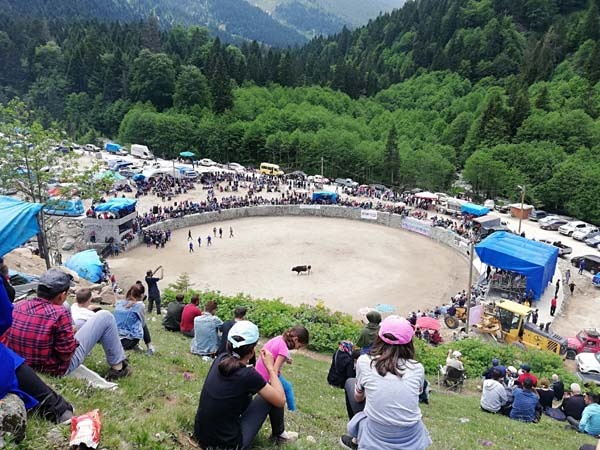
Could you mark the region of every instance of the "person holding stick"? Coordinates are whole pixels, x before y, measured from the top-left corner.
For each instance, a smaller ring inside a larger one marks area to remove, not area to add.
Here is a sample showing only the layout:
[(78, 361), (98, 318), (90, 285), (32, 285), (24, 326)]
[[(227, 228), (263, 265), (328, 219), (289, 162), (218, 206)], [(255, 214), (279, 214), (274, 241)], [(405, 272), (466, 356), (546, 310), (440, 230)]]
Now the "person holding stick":
[[(150, 270), (147, 270), (145, 280), (148, 286), (148, 300), (149, 298), (148, 312), (152, 314), (153, 307), (156, 303), (156, 309), (157, 315), (161, 316), (160, 304), (161, 306), (161, 301), (160, 292), (158, 288), (158, 282), (163, 279), (164, 275), (164, 271), (162, 266), (158, 266), (154, 271)], [(160, 277), (155, 277), (156, 273), (160, 270)]]

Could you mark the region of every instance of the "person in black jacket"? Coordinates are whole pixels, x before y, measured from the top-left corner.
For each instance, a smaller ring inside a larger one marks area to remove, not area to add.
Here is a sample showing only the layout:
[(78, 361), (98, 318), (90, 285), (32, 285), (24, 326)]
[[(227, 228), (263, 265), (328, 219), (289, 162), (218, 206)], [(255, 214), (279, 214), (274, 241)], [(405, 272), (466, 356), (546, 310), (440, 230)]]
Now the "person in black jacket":
[(583, 409), (587, 406), (585, 402), (585, 397), (582, 395), (580, 386), (576, 383), (572, 383), (570, 387), (571, 389), (570, 395), (565, 395), (561, 408), (567, 418), (570, 417), (578, 421), (581, 420)]
[(14, 287), (11, 285), (8, 266), (3, 263), (0, 263), (0, 276), (2, 279), (3, 284), (9, 299), (11, 303), (14, 303), (15, 298), (16, 294)]
[(339, 347), (334, 354), (332, 358), (332, 361), (327, 378), (329, 384), (335, 387), (344, 388), (346, 380), (349, 378), (354, 378), (356, 375), (355, 368), (354, 347), (353, 343), (350, 341), (344, 340), (340, 342)]
[(554, 398), (559, 401), (563, 400), (564, 392), (564, 384), (557, 374), (553, 374), (552, 377), (552, 389), (554, 393)]

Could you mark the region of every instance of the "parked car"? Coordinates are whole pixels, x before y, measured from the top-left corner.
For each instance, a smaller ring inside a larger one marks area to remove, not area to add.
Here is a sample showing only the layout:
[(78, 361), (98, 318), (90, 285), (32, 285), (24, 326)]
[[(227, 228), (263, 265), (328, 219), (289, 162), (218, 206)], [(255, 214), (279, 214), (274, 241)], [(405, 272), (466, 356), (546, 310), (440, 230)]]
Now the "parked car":
[(245, 167), (238, 163), (233, 162), (235, 163), (229, 163), (227, 166), (228, 169), (233, 170), (236, 172), (242, 172), (246, 170)]
[(556, 231), (562, 226), (568, 223), (568, 220), (562, 218), (556, 217), (550, 220), (546, 221), (543, 219), (541, 219), (545, 221), (539, 221), (538, 223), (541, 229), (547, 230)]
[(338, 177), (335, 181), (336, 184), (349, 188), (354, 188), (358, 187), (358, 183), (354, 181), (350, 178), (343, 179)]
[(307, 174), (302, 171), (294, 171), (285, 175), (285, 178), (290, 179), (300, 180), (302, 181), (306, 179), (307, 178)]
[(600, 352), (592, 353), (585, 353), (585, 352), (577, 355), (575, 358), (577, 369), (580, 372), (584, 374), (600, 374)]
[(534, 221), (538, 221), (548, 216), (548, 214), (546, 211), (540, 210), (535, 210), (530, 214), (529, 219), (529, 220)]
[(547, 240), (542, 239), (539, 241), (554, 246), (559, 249), (559, 256), (565, 256), (572, 253), (573, 249), (570, 247), (564, 244), (560, 241), (556, 241), (552, 242)]
[(591, 247), (597, 248), (600, 243), (600, 232), (593, 234), (593, 236), (589, 237), (584, 241), (586, 245), (590, 246)]
[(331, 181), (327, 178), (321, 175), (317, 175), (307, 177), (309, 182), (324, 184), (329, 184), (330, 182)]
[(600, 256), (592, 255), (587, 255), (581, 256), (571, 258), (571, 263), (573, 266), (578, 268), (581, 260), (585, 261), (584, 262), (584, 270), (588, 271), (594, 274), (600, 271)]
[(600, 230), (596, 227), (592, 226), (575, 231), (572, 235), (573, 239), (580, 241), (584, 241), (590, 237), (597, 235)]
[(578, 220), (574, 220), (574, 221), (569, 222), (566, 224), (559, 227), (558, 230), (559, 233), (568, 236), (572, 236), (572, 234), (576, 231), (589, 227), (590, 225), (584, 222)]
[(508, 201), (500, 200), (496, 200), (495, 202), (494, 209), (499, 212), (502, 213), (509, 213), (510, 211), (510, 205)]
[(205, 166), (215, 166), (217, 163), (212, 160), (208, 158), (204, 158), (199, 161), (199, 163), (200, 165)]
[(390, 189), (385, 186), (381, 184), (372, 184), (369, 186), (376, 190), (382, 192), (388, 191)]
[(99, 152), (100, 150), (101, 149), (97, 146), (92, 144), (87, 144), (84, 146), (84, 150), (91, 152)]
[(596, 353), (600, 351), (600, 333), (596, 328), (582, 329), (575, 337), (567, 337), (568, 347), (566, 355), (566, 359), (575, 359), (576, 355), (583, 353)]

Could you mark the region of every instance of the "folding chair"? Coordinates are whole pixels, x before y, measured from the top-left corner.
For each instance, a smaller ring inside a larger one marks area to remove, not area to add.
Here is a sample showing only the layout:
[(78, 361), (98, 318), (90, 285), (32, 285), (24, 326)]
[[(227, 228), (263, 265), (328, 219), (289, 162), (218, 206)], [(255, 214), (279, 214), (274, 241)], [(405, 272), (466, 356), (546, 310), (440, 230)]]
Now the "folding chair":
[(465, 378), (464, 371), (459, 370), (453, 367), (447, 367), (445, 370), (445, 375), (443, 380), (443, 384), (446, 389), (454, 391), (460, 393), (462, 389), (463, 383)]

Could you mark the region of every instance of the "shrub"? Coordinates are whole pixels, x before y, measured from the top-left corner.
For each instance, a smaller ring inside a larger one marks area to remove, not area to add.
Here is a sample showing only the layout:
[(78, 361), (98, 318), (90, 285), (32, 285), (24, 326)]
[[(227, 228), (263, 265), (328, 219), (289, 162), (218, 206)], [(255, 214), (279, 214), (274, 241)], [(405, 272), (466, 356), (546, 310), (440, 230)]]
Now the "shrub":
[[(184, 302), (188, 303), (194, 294), (199, 294), (201, 301), (201, 308), (208, 300), (213, 300), (218, 304), (218, 316), (226, 320), (233, 317), (234, 308), (241, 306), (248, 308), (247, 317), (259, 327), (262, 338), (270, 338), (282, 334), (286, 329), (299, 324), (304, 325), (309, 330), (310, 338), (309, 349), (319, 352), (332, 353), (337, 349), (339, 341), (345, 339), (355, 340), (358, 336), (362, 325), (347, 314), (339, 312), (333, 312), (321, 302), (314, 306), (305, 304), (298, 306), (289, 305), (280, 300), (254, 299), (247, 295), (226, 296), (214, 291), (201, 292), (190, 288), (184, 295)], [(560, 356), (548, 352), (533, 350), (523, 350), (516, 346), (500, 344), (482, 340), (476, 336), (462, 341), (444, 343), (437, 347), (433, 347), (420, 340), (415, 341), (417, 359), (424, 365), (426, 373), (430, 375), (436, 375), (440, 365), (444, 365), (449, 348), (461, 351), (467, 375), (471, 378), (479, 378), (494, 358), (498, 358), (504, 366), (512, 365), (518, 368), (523, 363), (529, 364), (534, 374), (539, 378), (543, 376), (550, 377), (555, 373), (559, 375), (566, 385), (579, 380), (565, 369)], [(163, 301), (165, 305), (175, 300), (176, 291), (168, 287), (163, 293)]]

